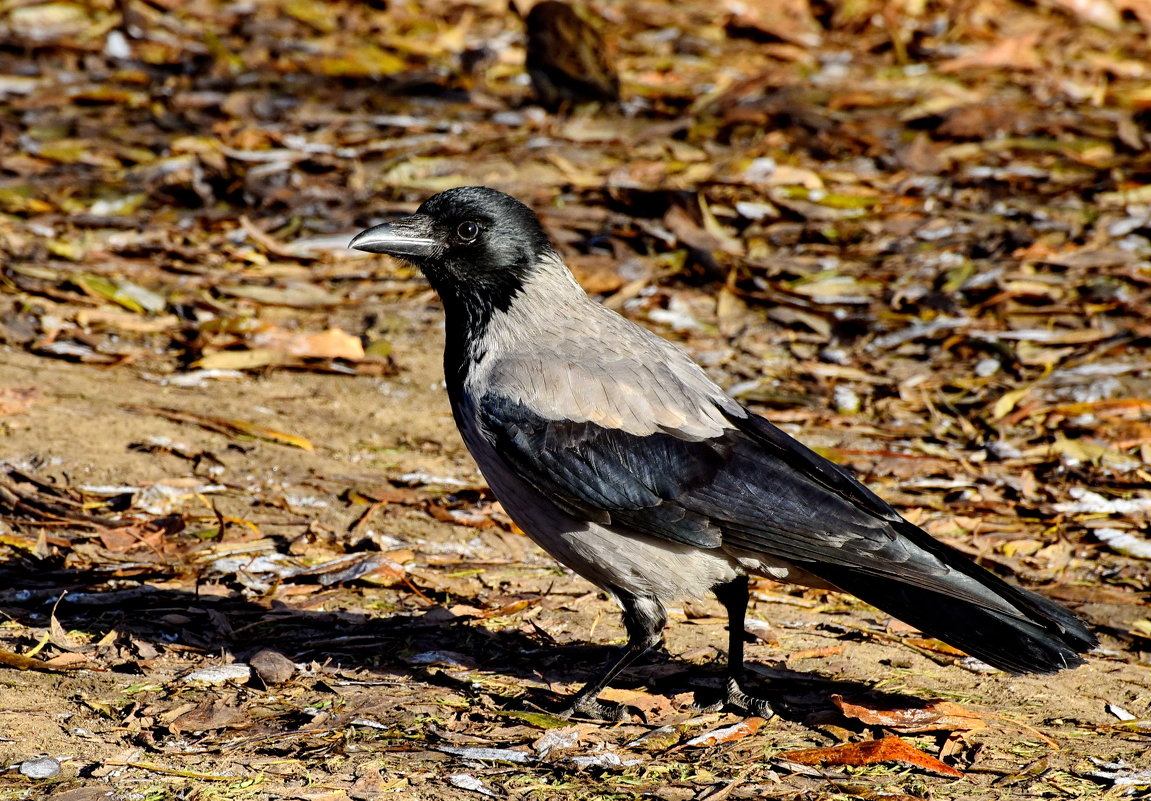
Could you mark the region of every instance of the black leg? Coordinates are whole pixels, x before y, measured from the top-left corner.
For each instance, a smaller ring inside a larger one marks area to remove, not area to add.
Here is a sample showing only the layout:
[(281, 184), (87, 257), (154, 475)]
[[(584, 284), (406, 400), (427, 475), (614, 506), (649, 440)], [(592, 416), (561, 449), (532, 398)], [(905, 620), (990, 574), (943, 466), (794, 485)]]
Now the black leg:
[(749, 694), (743, 688), (745, 676), (744, 667), (744, 652), (745, 618), (749, 598), (748, 577), (742, 576), (712, 589), (717, 598), (725, 607), (728, 613), (729, 646), (727, 671), (724, 696), (719, 706), (748, 715), (770, 718), (775, 714), (767, 700)]
[(651, 596), (636, 596), (617, 590), (616, 595), (623, 607), (623, 622), (628, 633), (628, 641), (621, 655), (615, 660), (596, 678), (583, 687), (560, 714), (565, 717), (574, 716), (617, 721), (626, 719), (630, 710), (624, 705), (601, 702), (597, 696), (618, 674), (649, 649), (659, 645), (667, 621), (666, 612), (661, 602)]

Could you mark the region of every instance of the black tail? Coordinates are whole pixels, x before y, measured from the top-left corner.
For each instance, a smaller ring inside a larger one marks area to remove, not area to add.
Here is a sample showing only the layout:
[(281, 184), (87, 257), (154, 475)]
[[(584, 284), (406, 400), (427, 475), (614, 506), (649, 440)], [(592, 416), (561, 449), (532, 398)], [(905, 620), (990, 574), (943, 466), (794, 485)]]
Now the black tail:
[(866, 574), (857, 570), (829, 565), (820, 565), (813, 571), (839, 588), (947, 643), (993, 666), (1012, 673), (1050, 673), (1082, 664), (1084, 660), (1080, 654), (1096, 646), (1098, 641), (1078, 617), (1062, 606), (1041, 596), (1008, 583), (977, 565), (965, 555), (932, 538), (917, 527), (905, 522), (899, 531), (953, 569), (979, 582), (992, 595), (1018, 609), (1018, 617), (970, 601), (903, 583), (895, 579)]

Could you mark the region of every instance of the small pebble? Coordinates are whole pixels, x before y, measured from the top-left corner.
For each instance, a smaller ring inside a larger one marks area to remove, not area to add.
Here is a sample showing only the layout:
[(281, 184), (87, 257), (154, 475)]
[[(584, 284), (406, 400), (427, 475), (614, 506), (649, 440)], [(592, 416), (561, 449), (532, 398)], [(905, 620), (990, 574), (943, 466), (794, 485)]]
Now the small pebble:
[(844, 385), (837, 385), (833, 391), (833, 402), (837, 413), (847, 415), (856, 413), (860, 410), (861, 402), (859, 395), (853, 390)]
[(983, 358), (975, 366), (974, 371), (977, 376), (986, 378), (991, 376), (998, 372), (1001, 366), (1000, 360), (992, 358)]
[(182, 678), (185, 683), (195, 683), (213, 685), (232, 682), (241, 684), (247, 682), (251, 676), (251, 668), (245, 664), (233, 664), (211, 667), (194, 671)]
[(53, 757), (42, 756), (26, 760), (19, 765), (19, 773), (28, 778), (41, 780), (54, 778), (61, 773), (61, 763)]
[(262, 649), (249, 658), (249, 663), (261, 680), (268, 684), (278, 684), (288, 680), (295, 673), (295, 665), (287, 657), (276, 651), (269, 649)]

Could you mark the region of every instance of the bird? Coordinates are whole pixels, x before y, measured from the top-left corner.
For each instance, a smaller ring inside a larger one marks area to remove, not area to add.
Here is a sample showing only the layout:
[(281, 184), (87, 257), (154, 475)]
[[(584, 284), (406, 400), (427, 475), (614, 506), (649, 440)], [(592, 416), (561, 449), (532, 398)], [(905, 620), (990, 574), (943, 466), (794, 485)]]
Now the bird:
[(726, 394), (681, 348), (591, 299), (578, 284), (531, 208), (509, 195), (485, 186), (451, 188), (427, 198), (414, 214), (365, 229), (350, 242), (350, 248), (397, 257), (420, 269), (442, 301), (446, 325), (444, 372), (454, 420), (480, 471), (512, 520), (551, 556), (610, 595), (620, 606), (628, 641), (618, 656), (567, 701), (561, 715), (621, 721), (631, 712), (598, 696), (619, 673), (663, 640), (669, 602), (714, 594), (728, 612), (728, 662), (717, 708), (768, 718), (775, 714), (768, 699), (749, 690), (744, 660), (744, 631), (751, 576), (845, 592), (1009, 674), (1050, 673), (1080, 665), (1098, 640), (1075, 614), (1041, 595), (1007, 582), (907, 520), (845, 469), (818, 454)]
[(614, 104), (620, 101), (620, 81), (604, 40), (598, 29), (591, 11), (583, 8), (578, 9), (556, 0), (545, 0), (532, 6), (524, 19), (527, 35), (525, 64), (538, 102), (547, 110), (554, 112), (581, 104), (595, 102)]

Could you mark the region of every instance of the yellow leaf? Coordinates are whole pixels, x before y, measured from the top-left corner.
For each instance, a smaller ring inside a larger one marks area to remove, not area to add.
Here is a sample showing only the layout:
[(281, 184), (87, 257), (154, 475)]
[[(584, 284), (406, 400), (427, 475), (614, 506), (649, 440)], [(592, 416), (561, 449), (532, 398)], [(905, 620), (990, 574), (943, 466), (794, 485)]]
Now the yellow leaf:
[(407, 68), (407, 63), (402, 59), (374, 45), (367, 44), (338, 51), (340, 55), (325, 55), (315, 60), (309, 60), (309, 64), (315, 64), (314, 70), (322, 75), (333, 77), (349, 77), (372, 78), (396, 74)]
[(195, 362), (193, 366), (200, 369), (239, 370), (254, 369), (282, 362), (285, 358), (274, 350), (263, 348), (252, 349), (219, 351), (207, 354)]
[(224, 420), (220, 422), (237, 431), (255, 437), (303, 449), (310, 452), (314, 451), (314, 447), (310, 441), (303, 437), (241, 421), (233, 420)]
[(1006, 392), (994, 405), (992, 411), (992, 421), (998, 421), (1010, 414), (1022, 399), (1031, 391), (1031, 387), (1027, 386)]

